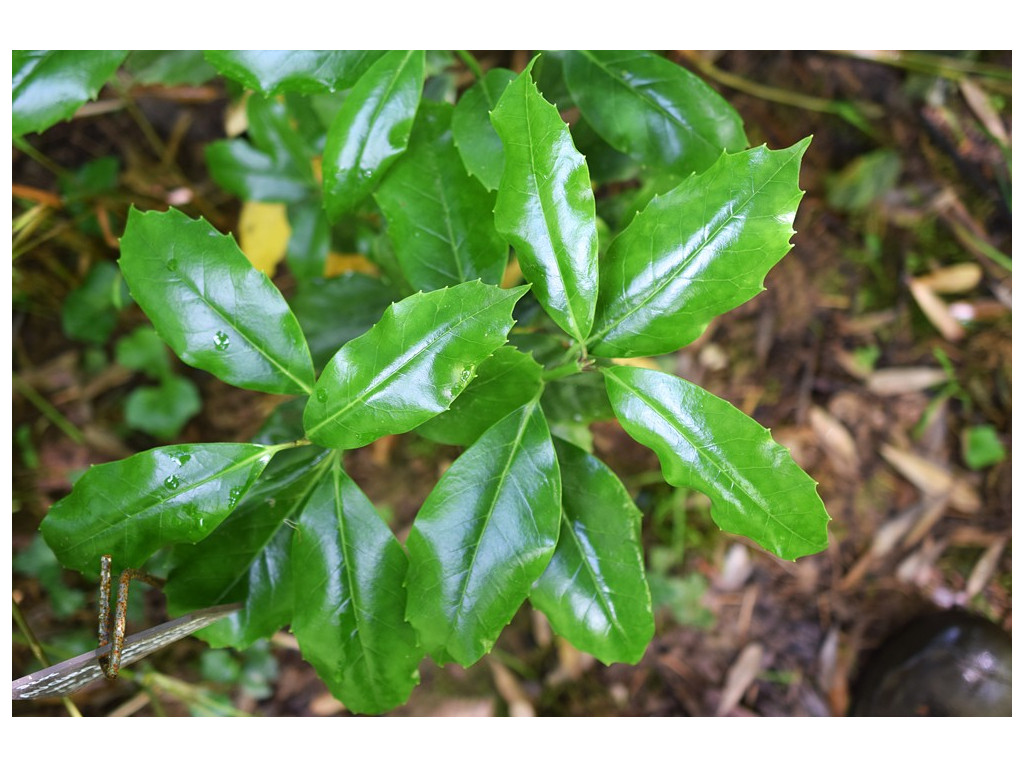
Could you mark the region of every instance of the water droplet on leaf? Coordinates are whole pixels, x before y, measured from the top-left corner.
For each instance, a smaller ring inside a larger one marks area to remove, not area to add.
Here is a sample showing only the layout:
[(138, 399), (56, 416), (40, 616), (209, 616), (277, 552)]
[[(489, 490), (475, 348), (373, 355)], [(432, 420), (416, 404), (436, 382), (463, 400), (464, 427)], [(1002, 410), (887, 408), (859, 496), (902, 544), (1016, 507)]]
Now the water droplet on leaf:
[(319, 402), (324, 403), (327, 401), (328, 397), (326, 389), (321, 388), (316, 390), (316, 397)]
[(177, 476), (173, 474), (164, 479), (163, 484), (166, 488), (170, 490), (174, 490), (178, 488), (180, 484), (180, 480)]
[(214, 345), (219, 351), (224, 351), (230, 346), (230, 339), (227, 334), (222, 331), (218, 331), (214, 336)]
[(177, 259), (172, 258), (167, 262), (166, 266), (169, 271), (177, 271), (179, 265)]

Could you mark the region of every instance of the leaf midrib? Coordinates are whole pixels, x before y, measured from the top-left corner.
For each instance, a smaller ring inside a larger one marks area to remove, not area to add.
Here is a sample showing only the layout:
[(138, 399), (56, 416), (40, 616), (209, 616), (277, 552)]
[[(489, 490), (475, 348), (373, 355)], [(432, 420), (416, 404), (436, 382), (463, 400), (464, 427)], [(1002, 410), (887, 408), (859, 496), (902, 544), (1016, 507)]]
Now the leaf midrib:
[(217, 603), (223, 601), (243, 578), (248, 575), (249, 569), (258, 556), (263, 552), (280, 529), (286, 524), (285, 520), (291, 520), (296, 509), (302, 509), (307, 504), (322, 476), (331, 465), (330, 459), (326, 457), (314, 471), (305, 475), (302, 480), (309, 483), (276, 525), (268, 527), (268, 534), (262, 537), (262, 544), (250, 554), (245, 569), (240, 569), (235, 578), (223, 589), (217, 595)]
[(569, 284), (566, 279), (561, 257), (559, 258), (559, 245), (565, 257), (569, 257), (568, 249), (564, 244), (557, 227), (552, 225), (549, 213), (549, 208), (541, 194), (531, 119), (531, 85), (539, 98), (541, 97), (535, 86), (530, 81), (523, 90), (524, 96), (524, 122), (528, 139), (530, 170), (530, 182), (540, 201), (546, 231), (555, 256), (555, 266), (559, 277), (560, 287), (565, 298), (566, 309), (572, 327), (571, 334), (578, 339), (582, 338), (581, 328), (572, 299), (569, 293)]
[[(314, 426), (307, 430), (307, 435), (311, 438), (330, 422), (337, 422), (354, 408), (362, 404), (370, 397), (383, 389), (418, 357), (445, 338), (451, 335), (460, 327), (470, 322), (480, 314), (489, 310), (510, 296), (502, 296), (496, 301), (486, 305), (469, 315), (461, 317), (458, 322), (452, 323), (443, 331), (435, 334), (427, 343), (399, 357), (366, 385), (355, 397), (349, 400), (338, 410), (326, 416)], [(452, 290), (447, 288), (442, 290)]]
[(683, 258), (669, 274), (648, 291), (638, 303), (629, 302), (630, 296), (623, 294), (617, 297), (616, 305), (625, 306), (626, 311), (609, 318), (600, 330), (594, 331), (587, 340), (588, 347), (592, 347), (605, 338), (608, 334), (658, 297), (676, 280), (678, 276), (709, 244), (715, 240), (728, 224), (738, 217), (763, 191), (792, 161), (792, 157), (783, 163), (758, 187), (750, 192), (740, 205), (733, 209), (729, 216), (710, 232), (690, 254)]
[[(248, 346), (269, 362), (308, 395), (312, 393), (312, 387), (302, 380), (298, 378), (282, 363), (252, 340), (246, 331), (245, 327), (239, 324), (231, 317), (225, 314), (220, 307), (210, 301), (207, 297), (190, 278), (188, 275), (178, 275), (179, 282), (189, 288), (202, 302), (206, 306), (226, 324), (238, 333)], [(173, 258), (175, 249), (172, 245), (170, 252)]]
[(407, 65), (416, 51), (409, 50), (396, 68), (389, 82), (373, 106), (368, 127), (368, 131), (360, 142), (358, 152), (355, 158), (356, 162), (351, 170), (358, 172), (366, 149), (366, 138), (377, 130), (377, 125), (384, 106), (389, 100), (396, 88), (397, 84), (403, 76)]
[(596, 589), (591, 592), (597, 597), (611, 623), (619, 633), (620, 639), (628, 639), (628, 633), (621, 624), (614, 606), (610, 601), (606, 592), (607, 582), (600, 576), (600, 572), (594, 569), (585, 549), (582, 544), (575, 528), (571, 523), (568, 515), (564, 510), (564, 505), (562, 519), (563, 529), (568, 531), (574, 545), (579, 553), (582, 564)]
[[(228, 474), (244, 468), (262, 459), (266, 456), (270, 456), (285, 446), (265, 446), (262, 450), (239, 462), (228, 466), (215, 473), (193, 483), (177, 488), (174, 492), (147, 505), (142, 506), (134, 511), (124, 511), (123, 516), (116, 521), (104, 526), (102, 531), (93, 534), (79, 541), (67, 550), (68, 553), (74, 552), (100, 536), (117, 530), (126, 525), (136, 526), (140, 515), (144, 516), (153, 510), (198, 487), (218, 480)], [(143, 498), (151, 493), (153, 488), (148, 493), (143, 494)], [(181, 445), (174, 448), (180, 449)]]
[[(367, 625), (363, 620), (364, 613), (360, 590), (356, 588), (355, 567), (349, 557), (348, 529), (343, 500), (343, 472), (341, 468), (341, 455), (339, 451), (331, 463), (332, 485), (334, 492), (334, 511), (338, 529), (339, 545), (342, 555), (342, 570), (352, 611), (352, 620), (356, 627), (355, 638), (361, 649), (363, 659), (371, 680), (377, 681), (378, 677), (374, 656), (368, 649), (372, 647), (365, 640), (369, 633), (363, 629)], [(374, 690), (368, 694), (375, 699), (378, 692)], [(348, 660), (350, 665), (354, 660)]]
[[(686, 431), (676, 425), (673, 414), (667, 410), (661, 401), (649, 397), (644, 393), (619, 377), (614, 372), (610, 372), (622, 386), (630, 391), (656, 415), (662, 422), (679, 435), (709, 464), (716, 468), (722, 476), (737, 480), (735, 473), (725, 471), (720, 463), (707, 453), (704, 447), (694, 442)], [(795, 537), (813, 546), (816, 543), (792, 528), (771, 512), (751, 489), (741, 474), (737, 478), (743, 482), (736, 482), (736, 487), (742, 490), (742, 495), (748, 499), (754, 507), (762, 512), (767, 520), (777, 525)], [(710, 487), (715, 488), (712, 483), (705, 481)], [(718, 502), (722, 503), (720, 496)]]
[(523, 436), (535, 410), (536, 401), (530, 406), (524, 408), (524, 414), (516, 433), (515, 438), (509, 445), (510, 449), (504, 466), (489, 501), (485, 516), (480, 527), (480, 532), (476, 539), (476, 544), (468, 567), (465, 572), (455, 610), (450, 622), (450, 628), (444, 643), (446, 652), (452, 639), (456, 634), (458, 626), (462, 619), (468, 587), (474, 571), (476, 561), (482, 547), (482, 542), (484, 538), (505, 484), (510, 477), (509, 469), (522, 449)]
[(642, 90), (638, 87), (634, 86), (626, 80), (617, 76), (607, 67), (593, 56), (590, 51), (580, 51), (579, 53), (587, 58), (592, 64), (600, 69), (610, 78), (635, 95), (680, 128), (684, 129), (687, 134), (697, 139), (712, 151), (716, 151), (723, 148), (717, 146), (693, 127), (668, 110), (658, 101), (650, 97), (647, 91)]

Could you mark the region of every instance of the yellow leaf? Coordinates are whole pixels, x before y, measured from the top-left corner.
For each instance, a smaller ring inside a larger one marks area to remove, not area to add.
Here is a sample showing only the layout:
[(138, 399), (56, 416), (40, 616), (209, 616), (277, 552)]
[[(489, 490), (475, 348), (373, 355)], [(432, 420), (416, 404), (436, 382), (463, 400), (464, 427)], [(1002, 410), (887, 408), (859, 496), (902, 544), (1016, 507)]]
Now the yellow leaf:
[(637, 358), (613, 358), (612, 363), (619, 365), (625, 365), (645, 369), (657, 371), (663, 370), (654, 359), (649, 357), (639, 357)]
[(324, 277), (333, 277), (352, 272), (358, 272), (373, 276), (378, 274), (378, 268), (364, 256), (357, 253), (349, 253), (343, 254), (331, 251), (327, 255)]
[(273, 276), (277, 266), (285, 256), (291, 232), (287, 218), (286, 205), (278, 203), (268, 203), (249, 201), (242, 206), (239, 224), (239, 245), (254, 267), (264, 272), (269, 276)]

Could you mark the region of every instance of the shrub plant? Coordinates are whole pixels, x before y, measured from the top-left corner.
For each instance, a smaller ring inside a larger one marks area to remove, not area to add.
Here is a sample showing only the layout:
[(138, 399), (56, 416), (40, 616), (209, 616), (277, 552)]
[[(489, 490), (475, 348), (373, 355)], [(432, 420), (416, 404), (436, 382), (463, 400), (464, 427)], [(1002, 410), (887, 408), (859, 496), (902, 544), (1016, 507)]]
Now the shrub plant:
[[(161, 551), (173, 613), (238, 600), (245, 607), (204, 634), (213, 645), (244, 647), (287, 626), (333, 694), (355, 712), (385, 712), (408, 699), (424, 657), (468, 667), (490, 651), (502, 630), (526, 601), (546, 616), (555, 632), (605, 663), (639, 661), (655, 629), (641, 543), (641, 514), (620, 478), (593, 454), (588, 423), (614, 417), (629, 435), (658, 454), (666, 482), (705, 493), (716, 525), (789, 560), (824, 549), (828, 517), (811, 480), (764, 428), (729, 403), (670, 373), (629, 364), (632, 358), (667, 356), (697, 339), (712, 320), (760, 292), (767, 272), (789, 249), (800, 192), (797, 176), (809, 138), (787, 148), (749, 147), (739, 114), (701, 80), (662, 56), (641, 52), (549, 52), (520, 72), (481, 69), (469, 54), (460, 54), (476, 81), (458, 94), (451, 55), (432, 52), (206, 52), (156, 54), (31, 52), (14, 54), (15, 136), (67, 119), (121, 64), (129, 76), (165, 83), (220, 74), (246, 91), (247, 134), (210, 144), (206, 156), (213, 180), (242, 199), (286, 204), (292, 233), (286, 260), (298, 287), (287, 300), (226, 233), (179, 210), (129, 210), (118, 264), (133, 298), (180, 360), (237, 387), (289, 397), (251, 443), (170, 444), (89, 469), (43, 519), (42, 534), (63, 565), (93, 575), (104, 552), (120, 567), (141, 567)], [(465, 447), (426, 498), (403, 545), (345, 470), (344, 453), (413, 429), (431, 440)], [(362, 252), (378, 270), (326, 276), (328, 253)], [(54, 81), (67, 85), (53, 104)]]

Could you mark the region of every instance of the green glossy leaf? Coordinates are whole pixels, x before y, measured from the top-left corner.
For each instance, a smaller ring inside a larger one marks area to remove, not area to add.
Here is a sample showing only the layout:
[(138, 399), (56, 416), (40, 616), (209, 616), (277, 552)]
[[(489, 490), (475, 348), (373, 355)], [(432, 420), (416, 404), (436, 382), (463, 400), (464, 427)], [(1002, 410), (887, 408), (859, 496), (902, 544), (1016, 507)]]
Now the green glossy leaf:
[(351, 90), (329, 130), (322, 161), (324, 205), (330, 219), (335, 220), (351, 210), (371, 192), (390, 165), (405, 151), (423, 88), (425, 57), (423, 51), (392, 51), (376, 61)]
[(60, 121), (70, 119), (79, 107), (96, 96), (103, 85), (114, 73), (127, 55), (127, 51), (38, 51), (12, 51), (12, 135), (16, 137), (31, 132), (41, 132)]
[(407, 540), (410, 561), (406, 617), (415, 628), (424, 647), (439, 664), (454, 661), (467, 667), (487, 653), (528, 595), (534, 581), (542, 574), (555, 549), (560, 515), (560, 480), (557, 461), (542, 411), (535, 402), (518, 409), (490, 428), (452, 464), (423, 504)]
[(209, 372), (228, 383), (253, 390), (281, 394), (301, 394), (311, 392), (314, 376), (310, 354), (298, 322), (281, 295), (267, 276), (252, 267), (231, 236), (220, 235), (205, 219), (193, 220), (173, 208), (162, 214), (154, 211), (143, 213), (132, 207), (121, 243), (120, 266), (133, 296), (168, 345), (185, 363)]
[(291, 551), (294, 526), (316, 487), (330, 467), (329, 451), (309, 446), (278, 453), (233, 513), (209, 536), (194, 546), (177, 546), (165, 591), (170, 612), (175, 615), (210, 606), (242, 601), (242, 608), (201, 633), (202, 637), (214, 646), (247, 647), (260, 638), (269, 636), (292, 621), (293, 595)]
[(328, 131), (339, 111), (347, 95), (347, 91), (313, 94), (309, 95), (293, 93), (285, 93), (284, 99), (297, 130), (306, 142), (313, 150), (316, 156), (322, 155)]
[(292, 553), (295, 606), (292, 627), (304, 658), (312, 664), (333, 694), (355, 712), (374, 713), (385, 711), (404, 703), (419, 679), (418, 666), (423, 655), (411, 626), (404, 619), (406, 596), (404, 585), (408, 564), (403, 548), (356, 485), (342, 470), (337, 457), (307, 504), (293, 538)]
[(333, 91), (350, 87), (384, 52), (378, 51), (306, 50), (250, 50), (246, 51), (205, 51), (206, 59), (222, 74), (241, 83), (249, 89), (269, 94), (285, 92), (316, 93), (326, 91)]
[[(597, 187), (610, 185), (616, 182), (632, 182), (637, 179), (643, 184), (649, 173), (640, 179), (643, 169), (635, 159), (617, 150), (604, 140), (585, 119), (580, 119), (572, 125), (572, 133), (575, 146), (585, 156), (592, 182)], [(607, 207), (607, 197), (597, 203), (598, 216), (600, 220), (602, 206)], [(633, 187), (631, 183), (626, 186), (627, 190)], [(679, 179), (673, 176), (677, 184)]]
[(170, 440), (177, 436), (188, 421), (201, 411), (202, 403), (197, 386), (187, 379), (175, 376), (169, 376), (156, 386), (145, 386), (134, 389), (125, 400), (124, 413), (126, 425), (162, 440)]
[(429, 439), (445, 444), (468, 445), (476, 441), (488, 428), (513, 411), (533, 400), (540, 394), (544, 386), (542, 379), (543, 368), (530, 356), (508, 345), (498, 349), (478, 367), (476, 376), (448, 410), (419, 427), (418, 432)]
[(724, 155), (704, 174), (691, 176), (668, 194), (654, 199), (613, 242), (601, 265), (601, 284), (593, 332), (587, 345), (595, 355), (615, 358), (670, 353), (695, 340), (713, 318), (745, 302), (763, 290), (764, 275), (789, 251), (796, 209), (803, 194), (798, 187), (801, 158), (809, 143), (809, 138), (785, 150), (771, 151), (763, 146), (733, 155)]
[(623, 427), (636, 440), (652, 449), (659, 457), (665, 479), (672, 485), (698, 490), (710, 498), (712, 519), (726, 532), (748, 537), (782, 559), (791, 560), (821, 551), (827, 546), (827, 524), (830, 519), (815, 489), (817, 484), (793, 460), (788, 450), (771, 439), (770, 431), (725, 401), (692, 384), (666, 373), (618, 365), (604, 370), (610, 400)]
[(598, 372), (583, 372), (569, 377), (548, 382), (545, 387), (541, 402), (549, 422), (567, 422), (586, 425), (601, 420), (609, 420), (615, 417), (609, 402), (603, 378)]
[(603, 377), (595, 371), (574, 374), (569, 377), (546, 382), (541, 400), (552, 434), (589, 452), (593, 452), (593, 436), (588, 426), (595, 421), (614, 419), (614, 414), (609, 403)]
[(249, 98), (247, 102), (248, 131), (255, 145), (272, 156), (285, 172), (308, 183), (311, 188), (315, 188), (315, 179), (311, 160), (312, 152), (306, 141), (297, 129), (285, 103), (278, 99), (255, 96)]
[(741, 117), (731, 105), (697, 76), (659, 55), (642, 51), (569, 51), (564, 54), (564, 72), (567, 85), (584, 118), (614, 148), (633, 157), (649, 167), (672, 171), (680, 176), (705, 170), (715, 162), (723, 151), (736, 152), (748, 147)]
[(318, 278), (301, 282), (291, 304), (295, 314), (307, 338), (316, 368), (321, 370), (344, 344), (367, 332), (391, 304), (399, 298), (394, 289), (379, 279), (360, 273), (351, 272), (332, 278)]
[(455, 107), (452, 119), (452, 129), (453, 139), (466, 169), (489, 190), (496, 190), (500, 183), (504, 162), (504, 152), (501, 140), (490, 121), (489, 113), (493, 110), (506, 87), (517, 75), (510, 70), (501, 68), (493, 68), (462, 95)]
[(62, 330), (68, 338), (96, 344), (104, 344), (117, 325), (119, 309), (129, 303), (127, 289), (115, 265), (109, 262), (97, 262), (87, 274), (81, 285), (69, 293), (61, 308)]
[(138, 82), (146, 84), (177, 85), (181, 84), (196, 85), (202, 84), (214, 78), (217, 74), (216, 69), (206, 61), (202, 52), (198, 50), (137, 50), (131, 52), (125, 64), (126, 68)]
[(248, 133), (252, 140), (238, 139), (216, 141), (207, 145), (205, 152), (210, 174), (220, 186), (245, 200), (292, 203), (305, 200), (316, 194), (317, 188), (311, 162), (312, 152), (293, 125), (286, 106), (278, 100), (252, 96), (247, 103)]
[(318, 200), (308, 200), (288, 207), (288, 219), (291, 231), (286, 253), (286, 260), (293, 275), (300, 280), (305, 280), (323, 277), (331, 242), (331, 227)]
[(470, 382), (479, 364), (504, 343), (512, 324), (511, 309), (528, 288), (505, 290), (476, 281), (412, 296), (392, 305), (370, 331), (344, 345), (328, 364), (316, 384), (314, 396), (310, 397), (303, 418), (309, 440), (333, 448), (353, 448), (365, 445), (382, 436), (407, 432), (447, 409)]
[(555, 322), (577, 340), (583, 340), (591, 328), (597, 291), (597, 237), (595, 205), (586, 163), (573, 145), (569, 130), (554, 106), (544, 100), (531, 79), (532, 63), (505, 90), (491, 116), (492, 122), (503, 143), (505, 162), (494, 213), (496, 226), (514, 248), (524, 275), (533, 285), (533, 292)]
[(305, 182), (290, 176), (281, 169), (271, 156), (261, 151), (242, 139), (216, 141), (208, 144), (205, 150), (206, 161), (212, 178), (224, 189), (245, 200), (276, 202), (294, 202), (306, 199), (311, 192)]
[(90, 574), (96, 574), (102, 554), (111, 554), (115, 569), (139, 567), (156, 551), (169, 544), (199, 541), (209, 535), (234, 508), (280, 447), (249, 444), (187, 444), (155, 448), (122, 460), (91, 467), (75, 484), (70, 494), (53, 505), (39, 529), (63, 565)]
[(426, 291), (477, 279), (494, 284), (500, 283), (508, 260), (508, 246), (493, 226), (493, 197), (473, 178), (468, 176), (453, 143), (450, 127), (452, 107), (446, 104), (424, 103), (419, 112), (407, 150), (395, 163), (380, 184), (375, 197), (387, 221), (389, 236), (406, 279), (413, 288)]
[(593, 655), (606, 664), (618, 662), (635, 663), (641, 658), (654, 632), (651, 596), (646, 579), (641, 541), (641, 513), (616, 475), (595, 457), (575, 446), (556, 440), (555, 445), (562, 482), (562, 509), (561, 528), (555, 552), (547, 568), (534, 586), (530, 596), (530, 602), (547, 616), (555, 632), (568, 640), (577, 648)]

